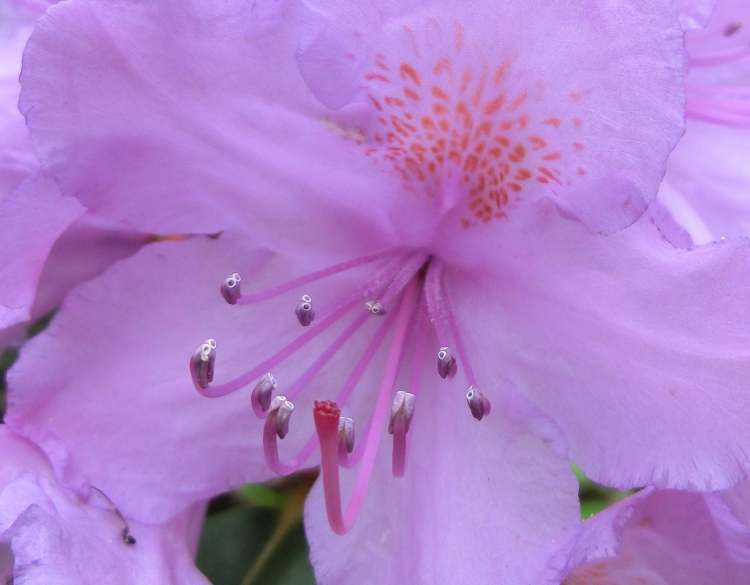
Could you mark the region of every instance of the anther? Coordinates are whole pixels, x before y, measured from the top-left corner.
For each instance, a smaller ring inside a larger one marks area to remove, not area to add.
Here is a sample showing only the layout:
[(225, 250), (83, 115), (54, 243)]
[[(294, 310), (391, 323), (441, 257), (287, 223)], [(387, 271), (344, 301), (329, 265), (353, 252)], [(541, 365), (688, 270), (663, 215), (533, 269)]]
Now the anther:
[(349, 454), (353, 452), (355, 441), (355, 431), (354, 422), (352, 418), (340, 416), (338, 424), (339, 442), (339, 450), (341, 454), (345, 453)]
[(289, 421), (294, 410), (294, 404), (284, 396), (277, 396), (272, 399), (269, 411), (269, 416), (274, 416), (274, 422), (277, 435), (280, 439), (284, 439), (289, 430)]
[(369, 301), (366, 303), (366, 307), (369, 313), (373, 315), (379, 316), (383, 316), (386, 314), (386, 310), (384, 306), (378, 301)]
[(416, 397), (414, 394), (403, 391), (398, 391), (395, 395), (391, 407), (391, 413), (388, 428), (388, 433), (393, 434), (396, 432), (407, 432), (409, 428), (414, 412)]
[(313, 321), (315, 317), (315, 312), (313, 308), (311, 296), (304, 294), (296, 306), (295, 313), (300, 324), (305, 327), (309, 326)]
[(490, 413), (491, 409), (491, 404), (479, 389), (473, 386), (470, 386), (466, 394), (466, 399), (471, 413), (474, 418), (478, 420), (482, 420), (482, 418)]
[(225, 278), (220, 288), (221, 293), (226, 302), (233, 305), (236, 304), (241, 294), (240, 284), (241, 280), (240, 274), (236, 272)]
[(457, 361), (448, 347), (445, 346), (440, 348), (437, 354), (437, 370), (442, 379), (454, 377), (457, 371)]
[(213, 380), (216, 355), (216, 341), (213, 339), (208, 339), (197, 348), (191, 357), (190, 362), (190, 370), (194, 383), (202, 389), (206, 389)]
[(273, 375), (268, 371), (257, 383), (251, 393), (251, 403), (256, 413), (265, 413), (269, 409), (274, 391), (277, 387), (277, 381)]

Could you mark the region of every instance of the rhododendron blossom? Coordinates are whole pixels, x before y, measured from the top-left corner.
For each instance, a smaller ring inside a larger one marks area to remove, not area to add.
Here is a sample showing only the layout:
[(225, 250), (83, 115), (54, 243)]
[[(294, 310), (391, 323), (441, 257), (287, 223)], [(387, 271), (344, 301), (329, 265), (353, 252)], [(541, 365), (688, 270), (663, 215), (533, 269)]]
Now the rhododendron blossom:
[(176, 585), (208, 583), (191, 561), (202, 522), (202, 505), (161, 526), (128, 523), (108, 499), (105, 493), (93, 488), (87, 502), (80, 500), (56, 482), (53, 472), (44, 456), (35, 446), (11, 433), (4, 425), (0, 425), (0, 575), (3, 583), (23, 583), (29, 585), (70, 585), (102, 583), (160, 583)]
[(372, 583), (461, 582), (556, 583), (563, 573), (549, 561), (577, 525), (578, 509), (569, 456), (596, 479), (625, 487), (647, 483), (705, 489), (725, 488), (748, 475), (746, 375), (750, 372), (750, 274), (747, 242), (731, 241), (688, 252), (673, 248), (643, 213), (658, 191), (667, 158), (683, 129), (683, 48), (680, 16), (670, 1), (420, 2), (113, 2), (71, 0), (49, 10), (25, 49), (21, 104), (47, 175), (96, 214), (145, 232), (218, 234), (213, 238), (152, 245), (75, 290), (47, 332), (33, 341), (10, 374), (9, 426), (42, 446), (66, 486), (101, 486), (124, 512), (144, 521), (164, 521), (195, 502), (237, 485), (320, 462), (321, 476), (306, 506), (306, 527), (318, 581), (338, 584), (364, 574)]
[(750, 580), (750, 527), (747, 523), (750, 509), (750, 484), (745, 482), (731, 490), (716, 493), (700, 494), (671, 490), (654, 490), (649, 488), (629, 497), (586, 521), (558, 559), (572, 568), (562, 585), (669, 585), (676, 583), (683, 585), (705, 585), (711, 583), (741, 584)]

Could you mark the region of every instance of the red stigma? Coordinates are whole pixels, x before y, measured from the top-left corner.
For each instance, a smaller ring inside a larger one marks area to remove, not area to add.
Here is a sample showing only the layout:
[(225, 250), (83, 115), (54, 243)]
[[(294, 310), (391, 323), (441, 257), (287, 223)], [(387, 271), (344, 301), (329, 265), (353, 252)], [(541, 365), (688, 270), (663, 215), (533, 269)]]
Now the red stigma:
[(335, 401), (324, 400), (322, 401), (315, 401), (313, 410), (315, 425), (319, 436), (324, 433), (338, 433), (338, 422), (340, 417), (341, 411)]

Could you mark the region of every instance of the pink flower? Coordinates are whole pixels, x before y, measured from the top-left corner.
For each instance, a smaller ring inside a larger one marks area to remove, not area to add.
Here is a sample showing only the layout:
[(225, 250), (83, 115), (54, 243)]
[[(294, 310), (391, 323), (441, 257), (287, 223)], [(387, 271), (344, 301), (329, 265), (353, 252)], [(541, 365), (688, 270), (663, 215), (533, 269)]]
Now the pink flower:
[(0, 350), (7, 343), (23, 340), (22, 332), (29, 320), (36, 319), (58, 306), (68, 291), (78, 283), (98, 274), (113, 262), (131, 254), (147, 241), (147, 235), (98, 219), (90, 213), (73, 197), (61, 195), (53, 180), (38, 175), (39, 164), (32, 150), (31, 140), (23, 118), (17, 108), (22, 51), (36, 18), (40, 17), (52, 2), (41, 0), (16, 0), (0, 6), (0, 121), (0, 247), (3, 251), (4, 260), (0, 273)]
[[(688, 253), (670, 247), (649, 221), (638, 221), (661, 181), (667, 156), (682, 130), (682, 35), (671, 2), (621, 1), (598, 7), (584, 1), (477, 3), (305, 2), (69, 2), (53, 8), (39, 24), (25, 54), (21, 103), (47, 174), (99, 215), (147, 232), (219, 232), (221, 237), (148, 247), (75, 290), (48, 331), (32, 342), (11, 374), (9, 426), (42, 445), (65, 485), (102, 487), (123, 510), (142, 520), (163, 521), (196, 502), (239, 483), (312, 464), (319, 449), (323, 479), (312, 493), (305, 520), (319, 582), (342, 583), (363, 575), (378, 583), (429, 582), (558, 582), (560, 573), (547, 561), (577, 523), (576, 488), (565, 457), (572, 456), (596, 479), (617, 485), (654, 484), (710, 489), (728, 486), (747, 476), (748, 272), (748, 244), (734, 241)], [(186, 369), (188, 358), (199, 390), (213, 401), (192, 392)]]
[(563, 555), (568, 566), (573, 566), (562, 585), (633, 585), (639, 583), (654, 585), (705, 585), (711, 583), (738, 584), (750, 581), (750, 527), (747, 523), (750, 509), (750, 484), (744, 482), (731, 491), (707, 494), (698, 494), (672, 490), (643, 490), (586, 521), (574, 539), (572, 548)]
[[(667, 174), (658, 198), (688, 231), (693, 241), (697, 244), (750, 233), (750, 167), (747, 163), (747, 153), (750, 148), (750, 5), (742, 0), (720, 0), (706, 28), (690, 32), (687, 36), (689, 74), (687, 78), (687, 131), (671, 157)], [(682, 245), (691, 244), (683, 240)]]
[(4, 426), (0, 426), (0, 575), (3, 583), (21, 582), (27, 585), (58, 585), (146, 583), (159, 583), (177, 585), (208, 584), (191, 560), (202, 520), (202, 508), (198, 506), (164, 525), (153, 526), (125, 521), (103, 492), (92, 490), (89, 502), (80, 501), (56, 483), (51, 469), (43, 454), (32, 444), (14, 435)]

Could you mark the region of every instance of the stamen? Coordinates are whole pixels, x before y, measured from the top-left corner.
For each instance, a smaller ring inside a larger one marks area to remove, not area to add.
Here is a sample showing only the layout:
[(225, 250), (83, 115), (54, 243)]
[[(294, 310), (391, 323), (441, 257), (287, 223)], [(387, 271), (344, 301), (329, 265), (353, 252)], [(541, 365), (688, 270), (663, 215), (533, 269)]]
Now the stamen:
[(437, 354), (437, 370), (441, 378), (445, 379), (448, 378), (453, 378), (457, 372), (457, 362), (450, 349), (446, 346), (440, 348)]
[(473, 416), (479, 421), (491, 412), (491, 403), (478, 389), (477, 379), (466, 350), (457, 321), (450, 296), (445, 286), (442, 268), (438, 268), (437, 279), (433, 284), (439, 288), (435, 298), (442, 299), (441, 307), (442, 311), (456, 345), (458, 356), (462, 362), (465, 375), (469, 388), (466, 395), (470, 410)]
[(284, 439), (288, 433), (289, 427), (289, 422), (294, 409), (294, 404), (284, 396), (276, 396), (272, 401), (266, 423), (271, 422), (277, 435), (280, 439)]
[(406, 451), (406, 435), (409, 429), (414, 412), (416, 397), (415, 395), (404, 391), (398, 391), (395, 395), (392, 403), (388, 431), (393, 437), (392, 464), (392, 474), (396, 477), (400, 477), (404, 476)]
[(237, 301), (237, 304), (244, 305), (251, 304), (271, 299), (291, 290), (335, 274), (343, 272), (375, 261), (395, 253), (394, 249), (388, 249), (376, 253), (349, 260), (308, 274), (257, 293), (241, 295)]
[[(283, 362), (313, 339), (325, 331), (339, 320), (356, 305), (360, 302), (358, 297), (353, 300), (349, 300), (341, 305), (316, 325), (307, 330), (273, 355), (265, 360), (249, 371), (222, 385), (212, 388), (208, 388), (208, 384), (213, 380), (213, 364), (210, 369), (211, 377), (205, 384), (200, 383), (205, 380), (192, 375), (197, 390), (204, 396), (211, 398), (218, 398), (231, 393), (249, 384), (263, 374)], [(192, 374), (194, 370), (195, 353), (190, 363)], [(215, 341), (214, 350), (210, 355), (215, 356)]]
[(389, 390), (393, 387), (402, 357), (410, 320), (418, 295), (418, 282), (413, 278), (405, 291), (397, 310), (394, 336), (383, 374), (376, 404), (364, 443), (364, 450), (360, 467), (357, 474), (354, 490), (344, 515), (342, 511), (339, 472), (339, 451), (338, 428), (340, 413), (338, 406), (332, 402), (316, 402), (314, 410), (315, 424), (321, 451), (321, 473), (328, 517), (333, 530), (339, 534), (344, 534), (351, 529), (363, 503), (374, 465), (387, 412)]
[(315, 316), (315, 312), (313, 308), (311, 297), (306, 294), (302, 296), (295, 309), (295, 313), (300, 324), (304, 327), (309, 326), (313, 321)]
[(451, 329), (446, 308), (446, 301), (443, 297), (442, 280), (443, 266), (441, 262), (434, 260), (429, 265), (425, 281), (425, 302), (429, 319), (435, 329), (439, 341), (443, 342), (437, 354), (437, 369), (440, 376), (444, 379), (454, 377), (458, 369), (457, 361), (450, 349), (445, 343), (451, 336)]
[(409, 257), (387, 287), (381, 299), (381, 303), (385, 310), (391, 307), (397, 296), (401, 293), (403, 289), (422, 268), (430, 255), (423, 253), (415, 253)]
[(236, 272), (225, 278), (220, 288), (220, 291), (223, 297), (228, 303), (233, 305), (237, 303), (241, 293), (240, 288), (241, 277), (240, 274)]
[(402, 428), (407, 432), (414, 412), (416, 397), (411, 393), (399, 389), (394, 396), (391, 408), (391, 414), (388, 427), (389, 434), (394, 434), (397, 428)]
[(443, 276), (443, 271), (441, 270), (437, 284), (439, 288), (439, 297), (442, 301), (441, 305), (444, 317), (447, 323), (453, 338), (459, 358), (463, 366), (464, 372), (469, 386), (477, 386), (476, 376), (469, 360), (455, 315), (450, 297), (445, 287)]
[[(296, 472), (309, 458), (314, 452), (318, 444), (317, 436), (314, 432), (306, 443), (292, 459), (287, 464), (280, 461), (277, 442), (277, 436), (273, 427), (266, 426), (263, 437), (265, 458), (269, 468), (279, 475), (285, 475)], [(365, 372), (371, 361), (376, 354), (388, 331), (393, 319), (389, 315), (378, 329), (352, 371), (336, 398), (339, 404), (345, 405), (348, 401), (356, 386)], [(360, 453), (350, 457), (348, 453), (341, 454), (342, 460), (342, 465), (347, 467), (355, 465), (361, 457), (361, 449)]]
[(354, 449), (355, 439), (355, 430), (354, 421), (351, 417), (339, 417), (339, 446), (340, 456), (345, 456), (352, 453)]
[(472, 415), (477, 420), (481, 421), (483, 417), (489, 414), (491, 410), (491, 405), (489, 401), (478, 388), (470, 386), (466, 394), (467, 402)]
[(384, 316), (386, 313), (385, 309), (381, 303), (377, 301), (367, 301), (366, 306), (367, 310), (370, 314), (378, 316)]
[(251, 403), (254, 413), (260, 418), (264, 417), (270, 406), (273, 393), (277, 387), (277, 380), (269, 371), (259, 380), (251, 393)]
[(208, 339), (197, 348), (191, 357), (189, 367), (194, 384), (201, 389), (206, 389), (213, 380), (216, 355), (216, 341), (213, 339)]

